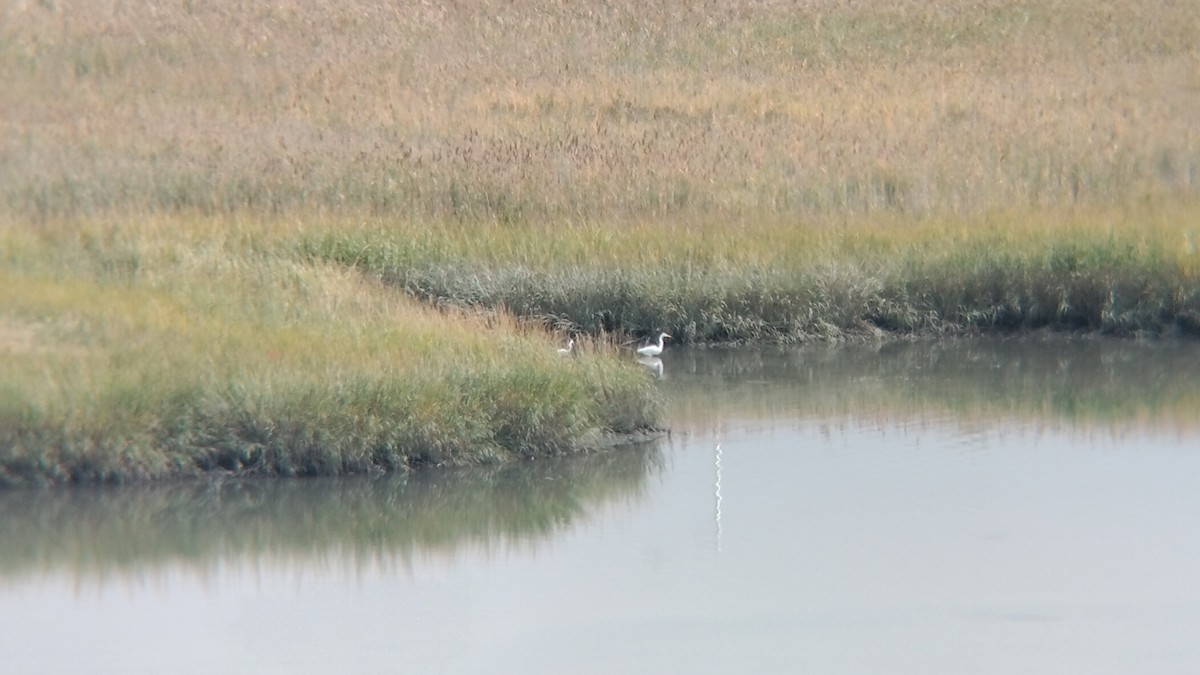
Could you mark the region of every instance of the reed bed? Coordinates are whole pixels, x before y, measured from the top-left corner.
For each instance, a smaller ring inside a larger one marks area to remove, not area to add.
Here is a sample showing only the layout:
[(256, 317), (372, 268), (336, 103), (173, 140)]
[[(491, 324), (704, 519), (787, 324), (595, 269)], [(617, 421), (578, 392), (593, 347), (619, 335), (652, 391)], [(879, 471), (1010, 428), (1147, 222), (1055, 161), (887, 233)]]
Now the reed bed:
[(655, 7), (624, 1), (559, 5), (481, 0), (449, 6), (300, 0), (255, 10), (220, 4), (160, 6), (13, 4), (0, 27), (0, 64), (10, 76), (0, 113), (0, 207), (24, 222), (165, 214), (303, 223), (307, 259), (357, 265), (421, 298), (506, 309), (586, 333), (668, 331), (686, 341), (797, 340), (1047, 326), (1124, 333), (1196, 332), (1194, 231), (1200, 219), (1200, 130), (1200, 11), (1193, 2), (1114, 0), (1095, 7), (1011, 1), (741, 3)]
[(560, 358), (547, 334), (499, 312), (482, 315), (430, 309), (349, 269), (301, 263), (269, 253), (263, 232), (231, 223), (212, 232), (213, 220), (174, 219), (78, 224), (37, 231), (0, 229), (5, 254), (0, 275), (0, 461), (0, 483), (120, 481), (225, 472), (272, 475), (340, 474), (432, 464), (467, 464), (562, 454), (616, 435), (654, 426), (658, 398), (643, 372), (615, 358), (611, 348), (588, 342), (572, 359)]
[(831, 341), (1040, 329), (1079, 330), (1118, 335), (1200, 335), (1200, 253), (1195, 245), (1200, 226), (1200, 202), (1159, 202), (1154, 205), (995, 211), (974, 217), (935, 218), (875, 217), (836, 226), (780, 220), (730, 224), (721, 220), (658, 221), (621, 227), (609, 225), (463, 227), (383, 221), (360, 227), (335, 227), (323, 234), (309, 232), (303, 246), (308, 255), (360, 268), (418, 297), (463, 306), (500, 307), (574, 331), (652, 336), (665, 329), (678, 342)]
[(714, 213), (750, 219), (772, 215), (841, 217), (848, 213), (973, 213), (998, 207), (1120, 202), (1155, 195), (1198, 192), (1200, 140), (1193, 113), (1200, 108), (1200, 11), (1190, 0), (1112, 0), (1096, 5), (1005, 0), (764, 3), (745, 1), (654, 6), (628, 1), (556, 4), (478, 0), (449, 6), (352, 0), (340, 3), (294, 0), (257, 9), (229, 3), (7, 3), (0, 27), (0, 69), (7, 75), (0, 113), (0, 206), (36, 218), (123, 210), (228, 213), (356, 210), (377, 215), (461, 219), (467, 222), (683, 217)]
[[(656, 398), (645, 379), (617, 359), (622, 338), (665, 330), (683, 341), (831, 340), (1045, 327), (1129, 334), (1200, 333), (1195, 231), (1200, 219), (1200, 10), (1187, 0), (1116, 0), (1086, 7), (1015, 0), (678, 4), (473, 1), (453, 4), (291, 1), (257, 8), (227, 3), (6, 3), (0, 14), (0, 401), (3, 482), (118, 480), (220, 470), (291, 475), (535, 455), (655, 424)], [(581, 337), (580, 358), (557, 361), (544, 327)]]

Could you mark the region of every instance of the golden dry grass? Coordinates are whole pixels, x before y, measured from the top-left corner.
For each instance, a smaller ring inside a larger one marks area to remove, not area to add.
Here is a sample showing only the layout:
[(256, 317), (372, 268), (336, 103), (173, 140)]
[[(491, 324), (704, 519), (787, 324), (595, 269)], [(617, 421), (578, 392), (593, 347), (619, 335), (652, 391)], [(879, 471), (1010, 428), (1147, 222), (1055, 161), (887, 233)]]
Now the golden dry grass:
[(1038, 3), (1017, 0), (755, 3), (696, 4), (480, 2), (445, 4), (293, 1), (252, 8), (228, 3), (60, 3), (10, 2), (0, 29), (0, 64), (8, 79), (0, 103), (0, 169), (7, 208), (27, 213), (90, 212), (109, 209), (368, 209), (380, 214), (443, 215), (480, 219), (656, 217), (671, 213), (843, 215), (846, 211), (972, 212), (998, 206), (1107, 202), (1197, 190), (1200, 140), (1193, 111), (1200, 109), (1200, 8), (1186, 0), (1115, 0), (1098, 4)]

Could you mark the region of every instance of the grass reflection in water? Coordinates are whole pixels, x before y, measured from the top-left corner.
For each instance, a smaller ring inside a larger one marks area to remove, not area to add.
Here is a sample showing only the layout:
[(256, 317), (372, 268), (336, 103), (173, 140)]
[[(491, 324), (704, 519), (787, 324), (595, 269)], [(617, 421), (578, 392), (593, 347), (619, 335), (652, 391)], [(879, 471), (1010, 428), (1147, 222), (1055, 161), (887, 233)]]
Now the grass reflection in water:
[(73, 574), (79, 581), (100, 580), (179, 565), (202, 575), (225, 564), (255, 559), (270, 566), (324, 561), (353, 569), (377, 566), (407, 568), (423, 557), (450, 556), (468, 549), (492, 554), (516, 546), (533, 546), (604, 507), (641, 498), (648, 477), (662, 468), (662, 455), (656, 443), (587, 455), (468, 470), (431, 470), (378, 477), (284, 481), (237, 480), (122, 487), (0, 491), (0, 577), (14, 580), (37, 575)]
[(1200, 382), (1194, 376), (1195, 363), (1200, 362), (1200, 346), (1188, 341), (1136, 341), (1054, 336), (1017, 337), (826, 347), (731, 350), (676, 350), (666, 368), (670, 425), (703, 429), (730, 420), (789, 418), (797, 420), (851, 419), (882, 423), (949, 418), (961, 423), (1009, 422), (1095, 430), (1141, 429), (1146, 431), (1184, 433), (1200, 429)]

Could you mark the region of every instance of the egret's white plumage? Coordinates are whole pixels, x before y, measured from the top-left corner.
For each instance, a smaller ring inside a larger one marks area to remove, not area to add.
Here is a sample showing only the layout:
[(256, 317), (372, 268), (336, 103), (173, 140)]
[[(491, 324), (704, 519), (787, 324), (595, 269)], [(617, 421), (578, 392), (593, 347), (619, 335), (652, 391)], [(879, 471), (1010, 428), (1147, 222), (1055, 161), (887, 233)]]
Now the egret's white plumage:
[(567, 346), (564, 348), (558, 348), (558, 354), (565, 356), (570, 354), (573, 348), (574, 344), (573, 338), (569, 340)]
[(638, 349), (637, 353), (643, 356), (657, 356), (662, 353), (664, 346), (663, 339), (672, 337), (668, 334), (661, 332), (657, 339), (657, 344), (650, 344)]

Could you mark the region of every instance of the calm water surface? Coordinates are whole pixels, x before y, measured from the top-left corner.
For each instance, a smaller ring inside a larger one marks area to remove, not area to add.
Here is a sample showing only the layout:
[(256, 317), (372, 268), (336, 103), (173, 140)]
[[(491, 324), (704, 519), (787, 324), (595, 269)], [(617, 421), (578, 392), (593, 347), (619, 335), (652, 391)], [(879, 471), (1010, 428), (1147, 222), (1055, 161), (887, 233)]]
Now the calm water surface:
[(0, 493), (0, 673), (174, 673), (489, 672), (1195, 673), (1200, 652), (1200, 344), (1027, 339), (831, 349), (667, 350), (661, 365), (673, 433), (658, 444), (610, 453), (492, 470), (441, 472), (378, 479), (262, 482)]

